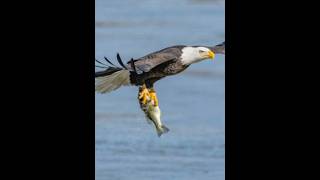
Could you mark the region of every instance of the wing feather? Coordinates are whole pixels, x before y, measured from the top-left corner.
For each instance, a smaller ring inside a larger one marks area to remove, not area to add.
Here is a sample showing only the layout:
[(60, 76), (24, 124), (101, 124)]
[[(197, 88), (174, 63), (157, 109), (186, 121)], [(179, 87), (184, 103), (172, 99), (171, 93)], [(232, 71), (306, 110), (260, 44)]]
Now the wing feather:
[(163, 63), (171, 61), (178, 60), (180, 57), (182, 53), (182, 48), (186, 46), (173, 46), (175, 47), (170, 47), (147, 55), (138, 59), (137, 58), (134, 62), (135, 67), (140, 70), (144, 72), (148, 72), (155, 67)]

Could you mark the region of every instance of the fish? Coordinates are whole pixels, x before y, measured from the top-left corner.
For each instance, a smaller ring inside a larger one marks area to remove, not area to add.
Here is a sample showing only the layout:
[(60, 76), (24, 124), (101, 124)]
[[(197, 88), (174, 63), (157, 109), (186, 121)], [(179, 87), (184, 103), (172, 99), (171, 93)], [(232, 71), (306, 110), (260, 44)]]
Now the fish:
[[(159, 137), (163, 134), (169, 132), (169, 128), (166, 127), (161, 121), (161, 111), (158, 105), (155, 105), (155, 102), (149, 97), (147, 97), (146, 102), (145, 104), (141, 102), (144, 102), (138, 97), (141, 110), (144, 112), (146, 119), (149, 124), (154, 124), (158, 137)], [(141, 90), (142, 92), (142, 87), (139, 87), (139, 97)]]

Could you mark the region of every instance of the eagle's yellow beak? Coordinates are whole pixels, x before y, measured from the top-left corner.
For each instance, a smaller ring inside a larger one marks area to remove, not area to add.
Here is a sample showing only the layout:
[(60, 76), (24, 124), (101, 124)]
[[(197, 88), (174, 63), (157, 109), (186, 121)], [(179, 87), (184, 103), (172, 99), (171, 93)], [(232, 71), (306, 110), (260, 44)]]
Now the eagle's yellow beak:
[(212, 51), (209, 51), (208, 53), (208, 57), (212, 59), (214, 59), (215, 55)]

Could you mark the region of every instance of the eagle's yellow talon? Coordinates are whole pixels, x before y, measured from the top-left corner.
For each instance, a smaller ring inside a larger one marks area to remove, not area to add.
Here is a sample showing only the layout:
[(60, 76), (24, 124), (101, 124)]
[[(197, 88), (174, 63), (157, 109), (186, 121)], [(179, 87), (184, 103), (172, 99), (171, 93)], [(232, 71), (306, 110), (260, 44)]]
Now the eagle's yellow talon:
[(149, 98), (150, 100), (150, 94), (148, 90), (144, 84), (139, 90), (139, 94), (138, 99), (144, 104), (146, 104), (148, 100)]
[(139, 94), (138, 98), (143, 105), (144, 103), (144, 105), (151, 101), (154, 107), (158, 106), (158, 101), (156, 93), (154, 89), (152, 88), (149, 89), (144, 85), (139, 88)]
[(156, 93), (154, 89), (152, 87), (149, 91), (151, 101), (152, 100), (153, 100), (153, 104), (155, 107), (158, 106), (158, 101)]

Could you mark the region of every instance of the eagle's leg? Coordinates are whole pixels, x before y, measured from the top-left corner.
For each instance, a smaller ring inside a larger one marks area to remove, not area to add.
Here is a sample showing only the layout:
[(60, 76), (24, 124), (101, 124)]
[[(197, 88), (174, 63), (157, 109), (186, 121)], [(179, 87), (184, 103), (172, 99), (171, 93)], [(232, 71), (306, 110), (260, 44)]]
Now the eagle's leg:
[(140, 88), (139, 86), (139, 94), (138, 98), (142, 103), (143, 104), (145, 105), (147, 102), (148, 101), (150, 100), (150, 93), (148, 89), (144, 83)]
[(156, 93), (153, 87), (149, 89), (150, 98), (153, 102), (153, 104), (155, 107), (158, 106), (159, 101), (158, 100)]

